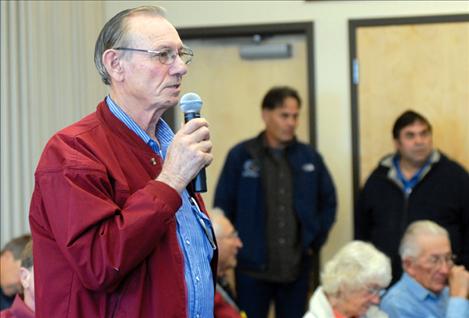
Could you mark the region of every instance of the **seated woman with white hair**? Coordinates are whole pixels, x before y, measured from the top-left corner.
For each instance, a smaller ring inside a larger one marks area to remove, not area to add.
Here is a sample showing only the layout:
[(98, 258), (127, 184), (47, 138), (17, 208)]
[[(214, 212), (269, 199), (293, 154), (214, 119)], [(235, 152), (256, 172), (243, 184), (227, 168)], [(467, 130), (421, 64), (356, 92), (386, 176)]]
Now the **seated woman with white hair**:
[(380, 301), (380, 292), (389, 285), (391, 278), (391, 267), (389, 258), (375, 248), (372, 244), (360, 241), (353, 241), (348, 243), (337, 252), (330, 261), (326, 263), (324, 269), (321, 274), (321, 286), (317, 288), (310, 300), (309, 305), (309, 309), (303, 318), (356, 318), (360, 317), (375, 318), (388, 317), (385, 313), (379, 310), (377, 306)]

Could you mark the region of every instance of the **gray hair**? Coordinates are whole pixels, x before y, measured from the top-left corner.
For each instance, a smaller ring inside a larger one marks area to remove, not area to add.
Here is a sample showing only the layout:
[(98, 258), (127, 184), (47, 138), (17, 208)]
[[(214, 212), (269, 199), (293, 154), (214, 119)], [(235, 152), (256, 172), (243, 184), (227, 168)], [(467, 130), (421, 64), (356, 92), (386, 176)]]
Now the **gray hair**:
[(222, 230), (220, 223), (220, 219), (226, 219), (224, 212), (221, 208), (215, 207), (217, 208), (213, 208), (208, 213), (211, 220), (213, 229), (216, 237), (218, 237), (221, 235), (223, 235)]
[(436, 223), (432, 221), (428, 220), (419, 220), (421, 221), (416, 221), (410, 224), (407, 228), (400, 243), (399, 252), (402, 260), (411, 257), (416, 257), (421, 253), (421, 248), (418, 243), (417, 238), (422, 235), (441, 236), (449, 237), (447, 230), (440, 226)]
[(389, 258), (384, 254), (375, 248), (372, 244), (361, 241), (353, 241), (348, 243), (335, 254), (332, 259), (327, 262), (321, 276), (321, 283), (324, 291), (331, 295), (337, 295), (342, 288), (349, 290), (355, 290), (364, 287), (368, 284), (377, 284), (383, 289), (391, 282), (391, 267)]
[(102, 61), (102, 55), (108, 49), (121, 46), (124, 47), (128, 45), (130, 40), (127, 36), (128, 27), (127, 23), (127, 19), (132, 16), (139, 15), (145, 15), (165, 17), (165, 11), (163, 8), (156, 6), (141, 6), (139, 7), (125, 10), (120, 12), (113, 17), (105, 24), (98, 37), (95, 46), (94, 61), (102, 80), (106, 85), (110, 85), (111, 82), (110, 77)]

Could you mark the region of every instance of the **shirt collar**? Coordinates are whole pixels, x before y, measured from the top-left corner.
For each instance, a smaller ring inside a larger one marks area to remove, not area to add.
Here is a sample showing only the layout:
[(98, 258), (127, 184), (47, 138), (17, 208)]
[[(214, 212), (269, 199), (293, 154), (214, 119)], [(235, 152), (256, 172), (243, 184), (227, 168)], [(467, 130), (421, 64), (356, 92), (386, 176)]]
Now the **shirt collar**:
[(418, 282), (413, 278), (406, 273), (404, 273), (403, 276), (402, 280), (407, 289), (409, 290), (411, 294), (415, 295), (419, 300), (423, 301), (428, 298), (432, 298), (434, 299), (438, 298), (438, 295), (432, 292), (425, 288)]
[[(120, 120), (131, 130), (135, 133), (148, 145), (154, 142), (148, 134), (126, 113), (109, 97), (111, 96), (106, 96), (106, 103), (108, 106), (110, 111)], [(171, 142), (174, 136), (174, 134), (168, 124), (167, 124), (161, 117), (156, 126), (155, 130), (155, 134), (162, 148), (164, 155), (167, 148)]]
[[(269, 144), (268, 144), (266, 135), (266, 131), (264, 129), (258, 136), (258, 138), (260, 138), (262, 146), (266, 151), (272, 149)], [(293, 145), (296, 143), (297, 143), (297, 137), (295, 136), (294, 135), (293, 139), (288, 142), (282, 150), (287, 150)]]

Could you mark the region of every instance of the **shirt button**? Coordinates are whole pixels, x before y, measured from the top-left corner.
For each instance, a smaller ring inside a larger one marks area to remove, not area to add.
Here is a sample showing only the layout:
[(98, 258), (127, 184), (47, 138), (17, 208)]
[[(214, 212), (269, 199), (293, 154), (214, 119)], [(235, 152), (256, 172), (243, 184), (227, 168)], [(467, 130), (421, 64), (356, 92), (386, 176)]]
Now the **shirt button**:
[(187, 238), (186, 241), (185, 241), (187, 245), (190, 245), (190, 242)]
[(195, 278), (198, 283), (200, 280), (199, 276), (196, 276)]

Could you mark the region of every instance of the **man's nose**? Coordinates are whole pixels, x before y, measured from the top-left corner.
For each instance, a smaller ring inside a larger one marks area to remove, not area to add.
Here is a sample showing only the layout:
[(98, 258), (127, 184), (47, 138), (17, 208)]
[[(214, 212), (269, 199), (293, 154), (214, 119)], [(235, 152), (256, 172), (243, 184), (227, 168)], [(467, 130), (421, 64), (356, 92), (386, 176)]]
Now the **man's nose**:
[(446, 261), (445, 262), (444, 260), (440, 266), (439, 271), (440, 273), (449, 274), (449, 272), (450, 272), (453, 265)]
[(186, 74), (188, 70), (188, 66), (187, 65), (182, 59), (179, 55), (178, 55), (172, 65), (171, 64), (170, 73), (172, 75), (177, 75), (182, 76)]
[(297, 122), (297, 119), (295, 117), (291, 116), (292, 117), (288, 117), (287, 120), (288, 125), (292, 126), (296, 126)]
[(238, 248), (242, 248), (243, 246), (243, 244), (240, 238), (238, 237), (236, 237), (236, 244)]
[(370, 300), (372, 304), (379, 305), (380, 301), (380, 295), (373, 295), (371, 299)]

